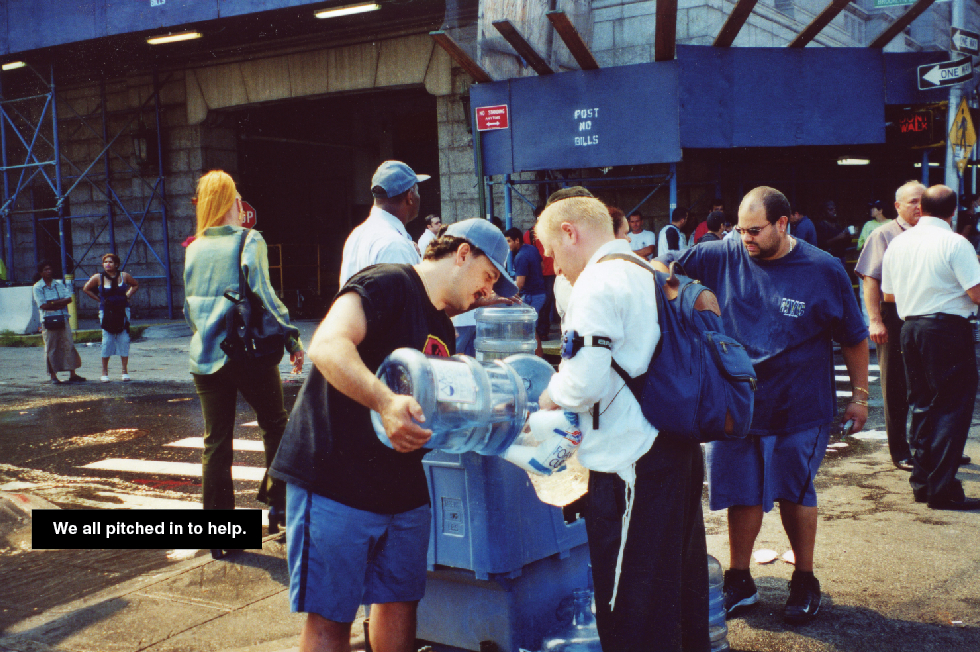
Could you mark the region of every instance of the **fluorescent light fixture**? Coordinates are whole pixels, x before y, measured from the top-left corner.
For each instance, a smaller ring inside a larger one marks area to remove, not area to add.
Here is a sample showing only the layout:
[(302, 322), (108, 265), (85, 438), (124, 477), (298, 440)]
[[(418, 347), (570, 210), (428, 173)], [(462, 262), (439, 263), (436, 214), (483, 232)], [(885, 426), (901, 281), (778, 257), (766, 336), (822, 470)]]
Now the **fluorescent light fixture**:
[[(942, 165), (938, 162), (929, 162), (929, 167), (939, 167)], [(915, 169), (916, 168), (921, 168), (922, 166), (921, 162), (918, 162), (914, 164)]]
[(869, 159), (860, 158), (840, 157), (837, 161), (837, 165), (848, 166), (858, 166), (869, 165), (870, 161)]
[(335, 8), (322, 10), (315, 12), (315, 17), (321, 19), (339, 17), (375, 11), (381, 9), (380, 4), (376, 3), (363, 3), (361, 4), (351, 5)]
[(0, 68), (4, 71), (12, 70), (25, 67), (26, 63), (23, 61), (13, 61), (15, 62), (4, 63)]
[(183, 33), (171, 34), (167, 35), (147, 38), (147, 43), (153, 45), (170, 43), (191, 40), (201, 38), (202, 34), (199, 32), (185, 32)]

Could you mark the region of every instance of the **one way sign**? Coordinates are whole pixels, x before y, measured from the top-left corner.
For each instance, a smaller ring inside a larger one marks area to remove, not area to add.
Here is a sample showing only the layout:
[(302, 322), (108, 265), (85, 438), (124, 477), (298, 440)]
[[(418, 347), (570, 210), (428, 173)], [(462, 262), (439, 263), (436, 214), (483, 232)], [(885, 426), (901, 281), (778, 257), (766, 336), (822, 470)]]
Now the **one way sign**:
[(969, 31), (959, 28), (953, 27), (951, 30), (951, 36), (952, 50), (962, 53), (975, 56), (980, 55), (980, 34)]
[(954, 85), (971, 79), (973, 74), (971, 57), (967, 56), (958, 60), (933, 64), (918, 66), (918, 90), (926, 90)]

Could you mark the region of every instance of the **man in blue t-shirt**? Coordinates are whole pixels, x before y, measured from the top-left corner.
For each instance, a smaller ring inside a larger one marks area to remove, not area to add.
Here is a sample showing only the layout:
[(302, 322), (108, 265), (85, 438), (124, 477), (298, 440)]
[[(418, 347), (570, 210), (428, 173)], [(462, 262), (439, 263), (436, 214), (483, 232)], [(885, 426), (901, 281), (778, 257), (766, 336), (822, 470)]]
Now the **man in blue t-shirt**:
[(836, 410), (832, 340), (839, 342), (854, 394), (840, 421), (853, 421), (853, 431), (860, 431), (867, 418), (867, 332), (844, 268), (832, 256), (786, 233), (791, 209), (784, 195), (771, 187), (757, 187), (745, 196), (738, 211), (737, 238), (708, 243), (685, 252), (679, 259), (686, 272), (713, 290), (718, 297), (727, 334), (744, 343), (759, 377), (750, 436), (743, 440), (709, 443), (707, 453), (711, 510), (728, 508), (731, 565), (725, 576), (725, 606), (728, 613), (758, 602), (758, 593), (748, 567), (764, 514), (778, 501), (781, 519), (795, 555), (795, 566), (783, 619), (792, 624), (805, 624), (814, 618), (821, 604), (820, 586), (813, 574), (813, 555), (818, 517), (814, 479), (825, 452)]
[(816, 247), (818, 244), (817, 232), (813, 223), (798, 207), (793, 207), (790, 216), (790, 224), (789, 231), (796, 239), (805, 241), (810, 244)]
[(515, 283), (519, 289), (520, 298), (524, 303), (533, 307), (538, 314), (538, 319), (536, 325), (536, 336), (539, 341), (547, 339), (550, 328), (550, 315), (542, 314), (547, 298), (547, 290), (543, 274), (543, 260), (537, 248), (533, 245), (523, 243), (523, 234), (518, 228), (512, 228), (505, 231), (505, 236), (513, 256), (513, 261), (515, 273)]

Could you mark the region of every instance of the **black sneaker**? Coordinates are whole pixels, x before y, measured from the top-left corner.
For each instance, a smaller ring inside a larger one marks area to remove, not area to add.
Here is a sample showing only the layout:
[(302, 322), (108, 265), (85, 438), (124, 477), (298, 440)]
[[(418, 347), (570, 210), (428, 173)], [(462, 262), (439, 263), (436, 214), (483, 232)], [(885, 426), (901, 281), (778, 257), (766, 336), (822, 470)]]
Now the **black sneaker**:
[(739, 610), (750, 606), (758, 602), (759, 596), (755, 583), (748, 571), (727, 570), (724, 576), (724, 604), (726, 617), (730, 617)]
[(784, 612), (784, 622), (795, 625), (804, 625), (810, 623), (818, 613), (821, 605), (821, 592), (819, 582), (812, 573), (802, 573), (798, 571), (794, 571), (789, 587), (790, 594)]

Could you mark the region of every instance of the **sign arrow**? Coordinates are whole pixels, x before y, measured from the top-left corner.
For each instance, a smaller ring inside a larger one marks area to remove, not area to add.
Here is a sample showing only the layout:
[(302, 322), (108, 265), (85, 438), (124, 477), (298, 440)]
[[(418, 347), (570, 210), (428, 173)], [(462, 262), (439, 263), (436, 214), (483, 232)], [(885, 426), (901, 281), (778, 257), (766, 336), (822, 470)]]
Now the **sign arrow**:
[(925, 90), (959, 84), (971, 78), (973, 74), (971, 57), (967, 56), (958, 60), (933, 64), (928, 64), (918, 67), (918, 90)]
[(969, 31), (960, 28), (952, 27), (951, 34), (952, 50), (971, 55), (980, 55), (980, 34)]

